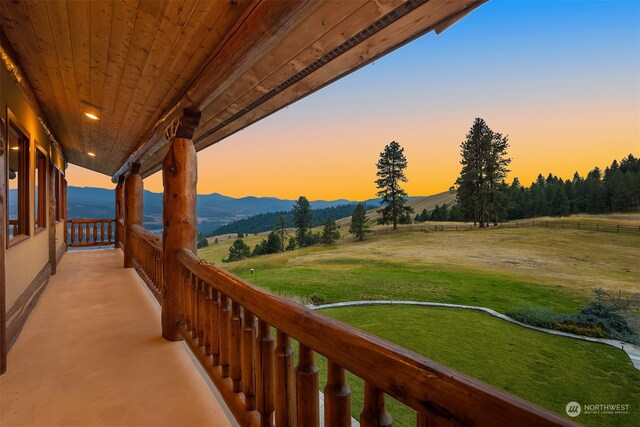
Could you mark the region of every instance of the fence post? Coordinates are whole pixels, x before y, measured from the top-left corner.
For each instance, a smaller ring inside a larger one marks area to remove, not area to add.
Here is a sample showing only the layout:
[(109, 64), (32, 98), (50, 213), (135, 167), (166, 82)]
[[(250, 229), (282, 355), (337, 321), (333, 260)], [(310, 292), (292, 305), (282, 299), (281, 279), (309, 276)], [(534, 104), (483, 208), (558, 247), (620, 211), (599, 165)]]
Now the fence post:
[(620, 226), (618, 223), (617, 227), (617, 231), (619, 234), (620, 230)]
[(578, 225), (578, 229), (580, 229), (581, 228), (580, 223), (579, 221), (577, 224)]
[(596, 230), (599, 231), (599, 223), (596, 223)]

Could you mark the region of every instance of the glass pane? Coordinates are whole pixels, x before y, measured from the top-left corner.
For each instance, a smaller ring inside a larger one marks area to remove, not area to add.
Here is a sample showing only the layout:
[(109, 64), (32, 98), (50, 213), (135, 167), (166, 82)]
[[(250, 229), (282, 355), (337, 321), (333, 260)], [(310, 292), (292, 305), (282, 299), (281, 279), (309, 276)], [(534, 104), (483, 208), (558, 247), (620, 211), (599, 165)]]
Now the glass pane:
[(8, 239), (10, 240), (16, 235), (21, 234), (20, 225), (18, 220), (19, 204), (19, 184), (21, 180), (20, 160), (22, 148), (18, 134), (13, 127), (9, 127), (8, 138), (9, 145), (8, 156), (8, 181), (9, 185), (8, 198), (8, 226), (9, 224)]

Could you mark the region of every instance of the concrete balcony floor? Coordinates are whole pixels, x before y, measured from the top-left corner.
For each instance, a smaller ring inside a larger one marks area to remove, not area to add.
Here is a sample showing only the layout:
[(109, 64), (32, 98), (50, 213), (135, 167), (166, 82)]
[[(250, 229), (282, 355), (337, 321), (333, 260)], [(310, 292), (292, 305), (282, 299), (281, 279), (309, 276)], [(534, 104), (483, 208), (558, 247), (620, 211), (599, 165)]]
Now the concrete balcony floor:
[(11, 426), (229, 426), (231, 422), (203, 373), (197, 366), (183, 343), (168, 342), (161, 338), (159, 307), (134, 270), (122, 268), (122, 253), (119, 249), (68, 252), (62, 259), (56, 275), (51, 277), (49, 284), (8, 356), (8, 371), (0, 379), (0, 426)]

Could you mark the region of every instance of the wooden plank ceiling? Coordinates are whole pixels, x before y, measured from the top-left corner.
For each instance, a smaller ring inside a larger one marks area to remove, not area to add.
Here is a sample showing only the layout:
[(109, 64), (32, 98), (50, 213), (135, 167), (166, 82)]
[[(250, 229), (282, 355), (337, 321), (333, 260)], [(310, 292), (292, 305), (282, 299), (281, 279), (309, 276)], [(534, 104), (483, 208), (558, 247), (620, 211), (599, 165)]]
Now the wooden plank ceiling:
[[(208, 0), (28, 1), (0, 0), (1, 28), (28, 80), (69, 162), (109, 175), (124, 173), (132, 162), (142, 162), (141, 174), (146, 177), (159, 169), (167, 148), (163, 132), (165, 126), (184, 108), (201, 111), (202, 117), (193, 139), (198, 150), (209, 146), (431, 30), (441, 31), (487, 0), (295, 0), (260, 1), (254, 0)], [(100, 117), (92, 121), (84, 115), (88, 111)]]

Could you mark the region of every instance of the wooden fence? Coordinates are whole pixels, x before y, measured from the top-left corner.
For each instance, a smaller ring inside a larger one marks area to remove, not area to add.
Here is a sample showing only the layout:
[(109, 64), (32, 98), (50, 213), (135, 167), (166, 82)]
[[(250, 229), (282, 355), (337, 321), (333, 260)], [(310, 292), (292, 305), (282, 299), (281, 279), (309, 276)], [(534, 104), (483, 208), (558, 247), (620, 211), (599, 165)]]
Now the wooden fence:
[[(593, 222), (583, 222), (552, 220), (529, 220), (527, 221), (516, 221), (501, 223), (496, 226), (492, 224), (486, 229), (507, 228), (535, 228), (562, 229), (570, 229), (632, 234), (640, 235), (640, 226), (636, 226), (619, 224), (609, 224)], [(398, 226), (398, 231), (464, 231), (479, 230), (480, 228), (476, 225), (464, 223), (457, 224), (453, 223), (442, 225), (425, 223), (421, 224), (402, 225)], [(393, 232), (392, 227), (386, 227), (378, 229), (372, 231), (374, 235), (378, 235), (387, 234)]]
[(143, 279), (157, 300), (161, 303), (162, 299), (163, 267), (163, 258), (162, 237), (146, 230), (138, 225), (133, 225), (130, 229), (131, 238), (133, 239), (133, 265), (142, 279)]

